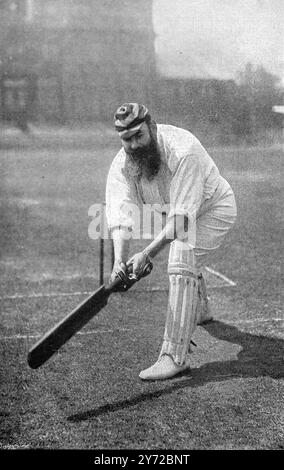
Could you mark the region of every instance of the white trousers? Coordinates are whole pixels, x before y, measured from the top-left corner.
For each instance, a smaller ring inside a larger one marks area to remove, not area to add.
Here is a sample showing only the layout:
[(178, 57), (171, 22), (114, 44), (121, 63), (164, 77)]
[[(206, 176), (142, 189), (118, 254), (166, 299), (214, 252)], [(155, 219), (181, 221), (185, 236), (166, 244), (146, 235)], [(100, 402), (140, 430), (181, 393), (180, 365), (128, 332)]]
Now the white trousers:
[(202, 204), (197, 214), (195, 228), (195, 247), (194, 245), (195, 261), (197, 270), (201, 270), (203, 266), (207, 264), (217, 253), (218, 248), (221, 246), (227, 234), (234, 224), (236, 219), (237, 213), (236, 203), (233, 191), (227, 182), (226, 182), (217, 188), (213, 197)]

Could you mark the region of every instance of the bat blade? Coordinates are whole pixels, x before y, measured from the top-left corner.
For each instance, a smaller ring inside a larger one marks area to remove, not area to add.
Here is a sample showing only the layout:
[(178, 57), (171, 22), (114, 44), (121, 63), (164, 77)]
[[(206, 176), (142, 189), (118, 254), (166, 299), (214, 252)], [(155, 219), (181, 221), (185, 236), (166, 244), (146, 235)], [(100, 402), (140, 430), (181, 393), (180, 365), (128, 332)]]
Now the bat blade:
[[(103, 285), (79, 305), (70, 313), (66, 316), (50, 330), (32, 347), (28, 353), (28, 363), (31, 368), (35, 369), (39, 367), (43, 364), (62, 346), (77, 332), (107, 305), (108, 299), (111, 293), (121, 290), (124, 291), (128, 290), (131, 286), (137, 282), (138, 278), (124, 273), (120, 272), (107, 286)], [(141, 277), (147, 276), (151, 271), (153, 266), (151, 262), (147, 262)]]
[(59, 322), (40, 339), (30, 350), (28, 354), (28, 363), (31, 368), (35, 369), (39, 367), (43, 364), (80, 329), (106, 306), (111, 291), (103, 285), (80, 304), (70, 313)]

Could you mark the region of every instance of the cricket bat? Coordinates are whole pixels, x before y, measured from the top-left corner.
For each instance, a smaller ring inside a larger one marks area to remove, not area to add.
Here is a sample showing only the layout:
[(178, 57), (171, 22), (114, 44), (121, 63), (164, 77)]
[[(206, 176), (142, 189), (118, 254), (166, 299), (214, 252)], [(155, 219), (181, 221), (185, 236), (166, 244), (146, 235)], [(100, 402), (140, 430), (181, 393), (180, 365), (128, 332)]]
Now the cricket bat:
[(43, 364), (71, 338), (74, 334), (80, 330), (96, 315), (107, 305), (109, 297), (112, 293), (121, 290), (127, 290), (142, 277), (150, 274), (153, 266), (151, 262), (146, 265), (142, 274), (139, 279), (132, 275), (126, 275), (120, 272), (115, 279), (107, 285), (103, 285), (100, 287), (53, 327), (32, 347), (28, 353), (28, 363), (31, 368), (35, 369), (39, 367)]

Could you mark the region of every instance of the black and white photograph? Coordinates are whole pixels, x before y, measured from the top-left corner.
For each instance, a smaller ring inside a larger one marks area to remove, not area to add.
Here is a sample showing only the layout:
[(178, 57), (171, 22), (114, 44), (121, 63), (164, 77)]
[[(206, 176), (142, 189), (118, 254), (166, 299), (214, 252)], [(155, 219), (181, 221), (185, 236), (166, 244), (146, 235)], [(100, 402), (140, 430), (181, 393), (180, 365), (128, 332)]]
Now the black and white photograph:
[(137, 465), (197, 465), (205, 457), (249, 455), (251, 451), (284, 451), (284, 348), (283, 229), (284, 87), (284, 2), (280, 0), (0, 0), (0, 429), (0, 449), (2, 457), (36, 460), (40, 466), (59, 451), (81, 466), (112, 465), (122, 468)]

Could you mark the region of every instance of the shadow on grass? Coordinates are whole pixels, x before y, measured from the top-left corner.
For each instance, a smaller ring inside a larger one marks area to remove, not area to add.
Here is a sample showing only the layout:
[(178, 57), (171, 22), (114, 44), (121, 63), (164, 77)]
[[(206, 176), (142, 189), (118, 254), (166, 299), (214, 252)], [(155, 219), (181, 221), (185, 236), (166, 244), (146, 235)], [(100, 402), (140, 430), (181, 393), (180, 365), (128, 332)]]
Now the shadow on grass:
[(238, 354), (236, 360), (226, 361), (219, 361), (206, 364), (198, 368), (193, 368), (166, 382), (160, 382), (166, 386), (158, 391), (140, 394), (130, 399), (123, 400), (70, 416), (67, 421), (78, 422), (90, 419), (119, 410), (131, 407), (143, 402), (152, 400), (164, 395), (170, 394), (179, 389), (186, 388), (194, 388), (209, 382), (220, 382), (235, 377), (257, 377), (268, 376), (275, 379), (279, 379), (284, 377), (284, 367), (283, 363), (284, 351), (284, 341), (277, 338), (256, 335), (240, 331), (234, 326), (219, 321), (215, 321), (203, 326), (209, 334), (221, 340), (237, 344), (242, 346), (242, 350)]

